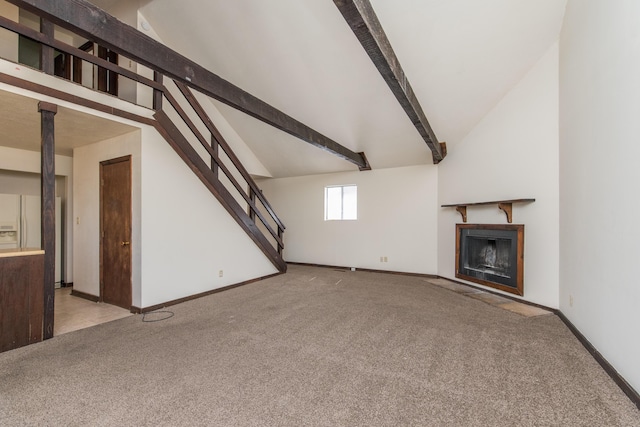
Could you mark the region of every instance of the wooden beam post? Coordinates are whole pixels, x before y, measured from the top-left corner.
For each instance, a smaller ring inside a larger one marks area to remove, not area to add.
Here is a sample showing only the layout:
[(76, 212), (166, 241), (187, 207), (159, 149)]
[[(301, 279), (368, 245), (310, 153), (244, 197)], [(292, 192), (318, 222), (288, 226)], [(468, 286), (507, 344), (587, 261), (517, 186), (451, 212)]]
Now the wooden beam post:
[(199, 91), (206, 95), (226, 104), (289, 134), (346, 160), (360, 167), (367, 167), (361, 155), (345, 147), (229, 82), (132, 27), (120, 21), (103, 10), (85, 0), (8, 0), (8, 2), (48, 20), (98, 44)]
[[(249, 184), (249, 186), (248, 191), (250, 199), (254, 206), (255, 206), (256, 202), (256, 195), (253, 189)], [(250, 204), (248, 207), (248, 212), (249, 216), (254, 223), (255, 221), (255, 217), (256, 215), (251, 206)]]
[[(55, 58), (55, 51), (52, 47), (42, 44), (40, 54), (40, 66), (43, 72), (50, 75), (53, 75), (55, 71), (55, 66), (54, 62)], [(54, 36), (54, 24), (48, 20), (42, 19), (40, 21), (40, 32), (49, 40), (53, 40)]]
[(432, 152), (433, 162), (437, 164), (443, 159), (445, 155), (420, 105), (393, 49), (371, 5), (369, 0), (334, 0), (334, 2), (380, 73), (420, 134)]
[[(163, 94), (161, 90), (153, 88), (153, 103), (152, 108), (156, 111), (162, 110)], [(162, 85), (163, 83), (163, 75), (155, 70), (154, 72), (154, 81)]]
[(43, 339), (53, 338), (54, 324), (55, 273), (55, 249), (56, 245), (55, 218), (55, 154), (54, 117), (57, 112), (57, 105), (45, 102), (39, 102), (38, 111), (41, 115), (41, 244), (44, 251), (44, 314)]
[[(220, 151), (219, 150), (219, 143), (216, 137), (212, 133), (211, 138), (211, 145), (213, 152), (217, 155), (215, 156), (219, 158)], [(214, 158), (212, 156), (211, 163), (211, 168), (214, 173), (217, 179), (219, 173), (218, 170), (219, 168)]]
[[(283, 234), (284, 230), (280, 227), (278, 227), (278, 235), (281, 240), (283, 239)], [(278, 243), (278, 252), (282, 257), (282, 253), (284, 248), (281, 244)]]

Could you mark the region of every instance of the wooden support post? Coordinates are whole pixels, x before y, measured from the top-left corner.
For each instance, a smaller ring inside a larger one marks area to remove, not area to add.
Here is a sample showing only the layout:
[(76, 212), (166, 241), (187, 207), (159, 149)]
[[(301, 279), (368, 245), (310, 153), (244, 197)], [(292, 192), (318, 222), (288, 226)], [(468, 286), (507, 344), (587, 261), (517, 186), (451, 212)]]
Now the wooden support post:
[[(215, 136), (212, 133), (211, 138), (211, 146), (213, 151), (218, 159), (220, 159), (219, 152), (219, 143)], [(211, 168), (214, 173), (215, 177), (218, 178), (218, 170), (219, 168), (216, 162), (212, 156), (211, 164)]]
[[(40, 62), (42, 71), (47, 74), (52, 75), (55, 73), (55, 51), (52, 47), (42, 44), (41, 49)], [(41, 18), (40, 23), (40, 32), (49, 40), (54, 40), (54, 24), (50, 21)]]
[(41, 230), (42, 248), (45, 252), (44, 257), (44, 316), (43, 339), (53, 338), (54, 324), (55, 273), (55, 248), (56, 244), (55, 221), (55, 152), (54, 117), (57, 112), (57, 105), (45, 102), (40, 102), (37, 107), (41, 115)]
[[(278, 235), (281, 241), (282, 241), (283, 235), (284, 230), (280, 227), (278, 227)], [(282, 255), (283, 247), (282, 245), (278, 244), (278, 252), (281, 256)]]
[[(153, 93), (153, 103), (152, 108), (156, 111), (162, 110), (163, 94), (161, 90), (154, 88)], [(163, 83), (163, 75), (155, 70), (154, 72), (154, 81), (162, 85)]]
[[(255, 206), (256, 199), (256, 195), (253, 189), (252, 189), (250, 185), (248, 190), (249, 192), (250, 199), (254, 206)], [(255, 222), (255, 213), (250, 204), (249, 207), (249, 215), (252, 221)]]

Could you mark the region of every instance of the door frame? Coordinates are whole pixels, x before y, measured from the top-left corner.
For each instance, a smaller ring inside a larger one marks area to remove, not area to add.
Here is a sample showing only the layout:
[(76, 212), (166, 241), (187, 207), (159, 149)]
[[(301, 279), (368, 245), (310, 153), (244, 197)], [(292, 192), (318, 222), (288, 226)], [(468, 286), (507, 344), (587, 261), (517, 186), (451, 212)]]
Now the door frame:
[[(103, 211), (104, 207), (103, 192), (103, 167), (109, 165), (128, 161), (130, 170), (127, 193), (130, 198), (132, 197), (132, 154), (123, 156), (103, 161), (100, 162), (99, 185), (99, 257), (99, 301), (104, 302), (104, 281), (103, 258), (103, 239), (104, 235), (103, 226)], [(131, 299), (129, 310), (133, 305), (133, 287), (132, 278), (130, 274), (129, 279), (129, 283)], [(129, 222), (131, 228), (133, 226), (132, 215), (133, 203), (131, 199), (129, 215)], [(129, 253), (130, 272), (133, 272), (132, 255), (131, 250)], [(131, 237), (133, 231), (132, 229), (128, 230)]]

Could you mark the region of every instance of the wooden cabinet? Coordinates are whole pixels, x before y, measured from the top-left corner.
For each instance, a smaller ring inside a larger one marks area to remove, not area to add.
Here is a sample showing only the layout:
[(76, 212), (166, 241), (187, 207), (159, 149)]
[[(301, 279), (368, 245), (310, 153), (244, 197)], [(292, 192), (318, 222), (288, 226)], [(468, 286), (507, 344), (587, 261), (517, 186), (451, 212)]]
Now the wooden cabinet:
[(43, 334), (43, 318), (44, 310), (43, 283), (44, 255), (42, 250), (8, 253), (0, 253), (0, 351), (6, 351), (36, 342), (41, 341)]

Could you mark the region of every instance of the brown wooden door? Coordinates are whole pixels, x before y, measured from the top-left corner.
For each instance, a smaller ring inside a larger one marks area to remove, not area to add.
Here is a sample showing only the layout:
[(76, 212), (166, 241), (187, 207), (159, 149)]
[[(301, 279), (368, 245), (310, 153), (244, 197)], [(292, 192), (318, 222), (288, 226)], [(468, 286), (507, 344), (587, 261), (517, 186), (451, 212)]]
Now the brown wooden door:
[(101, 190), (100, 216), (101, 220), (101, 263), (100, 267), (101, 287), (101, 300), (107, 303), (130, 309), (132, 304), (131, 263), (131, 157), (127, 156), (102, 162), (100, 170)]

